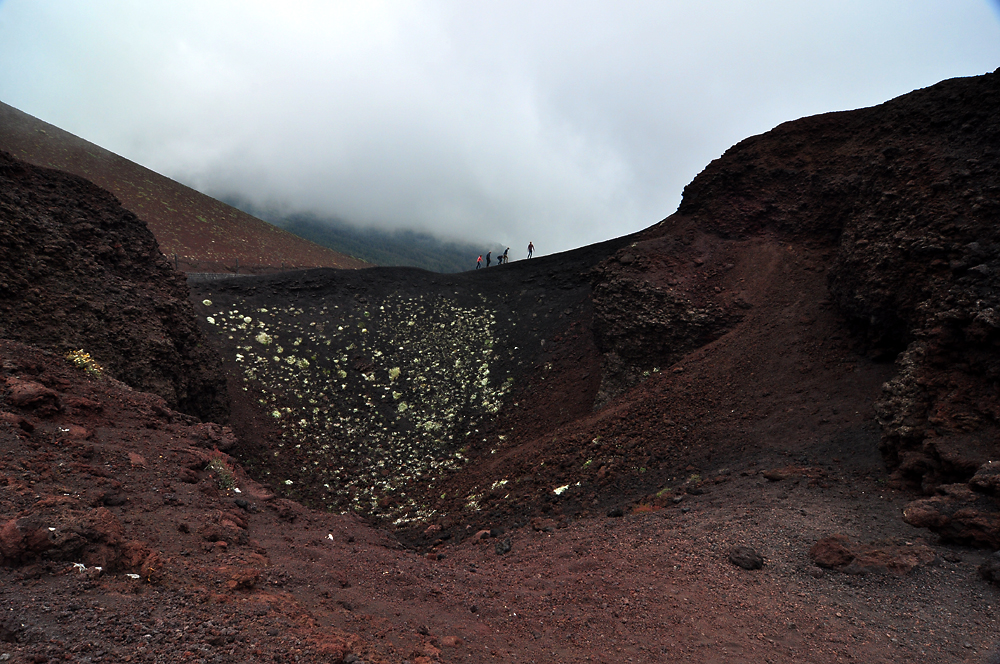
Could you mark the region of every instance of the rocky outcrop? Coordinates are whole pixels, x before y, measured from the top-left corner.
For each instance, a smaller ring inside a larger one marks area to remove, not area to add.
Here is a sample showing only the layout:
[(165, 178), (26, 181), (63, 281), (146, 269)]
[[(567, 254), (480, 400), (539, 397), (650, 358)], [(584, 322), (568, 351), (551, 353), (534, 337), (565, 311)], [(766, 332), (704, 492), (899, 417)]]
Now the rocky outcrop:
[(694, 219), (700, 228), (729, 238), (771, 233), (836, 248), (828, 273), (831, 297), (875, 358), (897, 359), (899, 373), (887, 386), (876, 410), (883, 431), (881, 450), (898, 486), (931, 493), (939, 485), (967, 481), (985, 461), (1000, 459), (1000, 267), (1000, 131), (1000, 70), (983, 76), (949, 80), (868, 109), (820, 115), (791, 122), (737, 144), (709, 166), (686, 189), (677, 215)]
[[(195, 321), (184, 276), (174, 271), (160, 252), (154, 238), (141, 220), (121, 207), (111, 194), (76, 176), (32, 166), (0, 152), (0, 274), (0, 336), (29, 343), (63, 354), (83, 349), (109, 375), (133, 387), (161, 395), (169, 407), (205, 419), (225, 421), (229, 409), (219, 357), (210, 349)], [(44, 392), (31, 397), (45, 401)]]
[(20, 564), (37, 559), (75, 562), (112, 570), (120, 560), (125, 541), (123, 528), (117, 518), (105, 507), (90, 508), (69, 497), (51, 497), (42, 500), (0, 526), (0, 564), (9, 565)]
[(972, 491), (967, 483), (938, 486), (938, 495), (910, 503), (904, 510), (904, 520), (914, 526), (928, 528), (941, 536), (942, 540), (1000, 550), (1000, 506), (993, 497)]
[(986, 561), (981, 565), (978, 570), (982, 578), (995, 584), (1000, 586), (1000, 552), (996, 552)]
[[(592, 270), (593, 286), (591, 297), (594, 304), (594, 336), (598, 347), (604, 356), (601, 387), (595, 404), (598, 408), (637, 383), (651, 371), (670, 366), (688, 353), (717, 339), (730, 330), (741, 318), (741, 303), (726, 300), (703, 286), (703, 281), (717, 269), (707, 266), (685, 236), (669, 238), (658, 238), (624, 247)], [(664, 280), (663, 274), (674, 275)]]
[(908, 573), (917, 567), (929, 565), (937, 559), (935, 552), (925, 544), (891, 540), (865, 544), (853, 541), (845, 535), (833, 535), (821, 539), (812, 546), (809, 553), (810, 557), (818, 567), (853, 575), (874, 573), (902, 575)]

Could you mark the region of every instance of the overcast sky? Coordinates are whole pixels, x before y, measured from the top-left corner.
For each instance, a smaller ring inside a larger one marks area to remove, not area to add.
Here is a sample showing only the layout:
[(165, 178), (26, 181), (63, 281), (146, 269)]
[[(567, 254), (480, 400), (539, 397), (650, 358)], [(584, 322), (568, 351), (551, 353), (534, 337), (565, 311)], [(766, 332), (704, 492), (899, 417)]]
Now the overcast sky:
[(946, 78), (983, 74), (1000, 67), (1000, 2), (987, 0), (772, 0), (464, 1), (375, 2), (215, 0), (0, 0), (0, 100), (216, 197), (239, 195), (261, 204), (331, 215), (361, 224), (431, 230), (448, 237), (505, 243), (516, 256), (531, 239), (540, 254), (580, 246), (645, 228), (675, 211), (685, 184), (733, 143), (804, 115), (873, 105)]

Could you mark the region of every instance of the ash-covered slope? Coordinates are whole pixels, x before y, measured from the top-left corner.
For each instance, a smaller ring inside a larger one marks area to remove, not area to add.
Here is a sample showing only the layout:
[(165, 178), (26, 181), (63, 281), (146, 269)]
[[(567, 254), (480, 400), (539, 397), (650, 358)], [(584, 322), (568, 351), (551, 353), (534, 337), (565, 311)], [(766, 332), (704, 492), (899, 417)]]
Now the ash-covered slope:
[[(962, 494), (958, 500), (980, 515), (985, 497), (1000, 495), (998, 480), (1000, 396), (1000, 117), (1000, 70), (980, 77), (949, 80), (869, 109), (823, 115), (791, 122), (734, 146), (688, 186), (677, 215), (691, 218), (700, 227), (726, 237), (774, 232), (789, 239), (819, 242), (833, 246), (828, 279), (831, 297), (873, 354), (897, 359), (897, 372), (875, 406), (882, 431), (881, 450), (897, 484), (927, 492), (977, 476), (973, 483), (978, 495), (956, 486), (943, 491)], [(963, 540), (977, 540), (1000, 548), (1000, 531), (995, 520), (980, 534), (955, 531), (951, 518), (938, 515), (937, 527)], [(914, 519), (930, 524), (926, 514)]]
[[(932, 364), (891, 361), (894, 350), (926, 338), (855, 318), (845, 282), (865, 301), (883, 259), (889, 267), (904, 235), (848, 243), (850, 229), (894, 220), (865, 215), (875, 199), (838, 188), (860, 161), (846, 157), (805, 191), (764, 177), (756, 184), (721, 178), (728, 192), (770, 187), (777, 209), (824, 199), (824, 181), (839, 193), (845, 225), (834, 232), (755, 217), (739, 230), (739, 196), (686, 210), (645, 233), (560, 255), (459, 275), (434, 275), (417, 270), (317, 271), (200, 285), (194, 310), (225, 355), (242, 447), (221, 426), (190, 423), (156, 397), (88, 376), (52, 353), (0, 340), (0, 552), (0, 649), (14, 661), (80, 660), (174, 662), (179, 654), (207, 661), (459, 662), (478, 661), (717, 661), (720, 656), (771, 662), (979, 662), (996, 644), (997, 555), (930, 540), (897, 516), (911, 495), (894, 486), (878, 452), (884, 383), (916, 363), (919, 388), (942, 404), (991, 385), (956, 341)], [(180, 288), (137, 221), (84, 181), (13, 164), (0, 173), (5, 265), (3, 335), (60, 335), (98, 319), (108, 332), (92, 338), (149, 359), (171, 311), (193, 330), (187, 305), (170, 305)], [(996, 475), (983, 463), (969, 483), (940, 486), (941, 495), (909, 506), (906, 517), (956, 540), (994, 545)], [(889, 275), (929, 299), (946, 286), (958, 313), (992, 264), (928, 266), (907, 257), (914, 283)], [(322, 514), (274, 495), (245, 476), (235, 456), (247, 459), (272, 488), (325, 507), (354, 506), (387, 523), (402, 518), (397, 536), (419, 546), (420, 556), (351, 515)], [(900, 115), (949, 103), (953, 86), (988, 94), (994, 77), (981, 77), (906, 96), (882, 107)], [(946, 408), (906, 422), (927, 431), (920, 453), (961, 468), (926, 440), (959, 440)], [(910, 169), (922, 173), (942, 149), (935, 124), (915, 122), (913, 140), (932, 147)], [(857, 129), (848, 112), (814, 140), (850, 144)], [(932, 187), (910, 210), (956, 206), (954, 191)], [(753, 140), (761, 161), (785, 145), (781, 131)], [(763, 559), (763, 569), (745, 569), (732, 554), (750, 547)], [(733, 167), (741, 148), (705, 169), (706, 179)], [(991, 211), (989, 175), (970, 178)], [(968, 440), (984, 441), (985, 420), (969, 419)], [(851, 282), (845, 265), (874, 268)], [(975, 405), (984, 413), (995, 400), (983, 391)], [(920, 322), (903, 309), (886, 318)], [(147, 279), (167, 279), (163, 297)], [(956, 389), (941, 393), (942, 376)]]
[(265, 272), (287, 269), (314, 267), (359, 268), (368, 264), (304, 239), (174, 181), (89, 142), (0, 102), (0, 149), (34, 165), (66, 171), (87, 179), (114, 194), (124, 207), (143, 219), (156, 238), (162, 252), (176, 262), (174, 266), (185, 272)]
[(161, 395), (170, 407), (208, 420), (225, 421), (229, 402), (218, 358), (204, 343), (204, 336), (194, 321), (184, 276), (175, 270), (160, 252), (152, 234), (135, 215), (121, 207), (112, 195), (78, 176), (33, 166), (0, 152), (0, 337), (24, 342), (62, 354), (83, 349), (112, 376), (133, 387)]
[[(600, 384), (600, 361), (590, 333), (590, 269), (630, 240), (623, 238), (550, 257), (528, 260), (455, 275), (444, 275), (412, 268), (376, 268), (360, 271), (321, 270), (192, 284), (192, 293), (205, 327), (226, 358), (229, 374), (249, 389), (233, 392), (235, 426), (250, 446), (244, 450), (256, 471), (293, 497), (330, 509), (353, 509), (406, 524), (435, 513), (423, 494), (478, 454), (489, 454), (489, 446), (508, 437), (496, 425), (502, 411), (530, 412), (533, 436), (591, 413)], [(535, 375), (552, 387), (544, 404), (530, 402), (518, 407), (518, 396)], [(567, 371), (552, 371), (554, 358), (572, 359)]]
[[(806, 462), (851, 458), (865, 474), (879, 445), (897, 486), (932, 488), (979, 474), (976, 501), (997, 493), (986, 462), (996, 455), (995, 306), (999, 73), (948, 81), (871, 108), (801, 119), (736, 145), (689, 184), (678, 213), (633, 238), (588, 250), (586, 266), (560, 255), (443, 279), (405, 271), (372, 271), (355, 282), (320, 274), (204, 287), (200, 293), (234, 373), (250, 379), (249, 392), (266, 412), (248, 419), (280, 426), (283, 447), (267, 465), (295, 495), (338, 507), (348, 504), (385, 518), (440, 520), (445, 533), (456, 522), (520, 519), (541, 514), (572, 515), (635, 499), (661, 505), (735, 459), (788, 455)], [(426, 353), (433, 369), (451, 372), (441, 385), (416, 370)], [(955, 537), (1000, 545), (1000, 540), (966, 534)], [(469, 332), (447, 339), (440, 330)], [(294, 370), (304, 358), (310, 375)], [(401, 453), (419, 440), (417, 453)]]

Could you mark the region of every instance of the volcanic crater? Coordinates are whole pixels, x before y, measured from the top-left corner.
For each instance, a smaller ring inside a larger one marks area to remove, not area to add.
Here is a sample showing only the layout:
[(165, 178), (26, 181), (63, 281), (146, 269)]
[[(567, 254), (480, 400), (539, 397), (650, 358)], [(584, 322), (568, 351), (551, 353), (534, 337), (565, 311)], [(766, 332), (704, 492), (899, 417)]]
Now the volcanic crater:
[(733, 146), (686, 187), (679, 211), (643, 232), (580, 249), (456, 275), (410, 269), (314, 270), (217, 280), (183, 279), (156, 249), (156, 237), (111, 195), (79, 177), (33, 166), (5, 154), (0, 161), (0, 359), (0, 558), (0, 655), (13, 661), (594, 662), (981, 662), (996, 656), (1000, 523), (997, 438), (1000, 247), (1000, 71), (985, 76), (950, 80), (874, 107), (793, 121)]

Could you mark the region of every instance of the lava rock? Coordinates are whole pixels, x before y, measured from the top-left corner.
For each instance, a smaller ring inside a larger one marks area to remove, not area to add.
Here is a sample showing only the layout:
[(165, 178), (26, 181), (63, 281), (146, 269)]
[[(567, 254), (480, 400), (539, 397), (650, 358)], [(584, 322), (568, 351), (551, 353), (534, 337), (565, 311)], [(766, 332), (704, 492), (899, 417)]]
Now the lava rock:
[(9, 377), (6, 382), (7, 387), (10, 391), (6, 401), (17, 407), (31, 410), (41, 417), (51, 416), (61, 411), (62, 407), (58, 393), (38, 383)]
[(843, 567), (849, 564), (856, 557), (845, 545), (848, 538), (842, 535), (835, 535), (818, 540), (810, 549), (809, 556), (817, 566), (830, 569)]
[(748, 546), (741, 545), (732, 548), (728, 555), (728, 560), (733, 564), (747, 570), (755, 570), (762, 569), (764, 562), (763, 557), (755, 550)]
[(938, 487), (939, 495), (915, 501), (906, 506), (903, 513), (904, 520), (911, 525), (930, 529), (946, 541), (995, 549), (1000, 549), (1000, 506), (993, 497), (973, 491), (968, 484), (953, 484)]
[(981, 465), (977, 470), (975, 474), (968, 482), (969, 486), (975, 491), (994, 496), (1000, 496), (1000, 462), (995, 462), (991, 460)]
[(903, 575), (918, 567), (934, 563), (937, 559), (936, 553), (929, 547), (923, 544), (890, 539), (866, 544), (851, 541), (847, 536), (839, 534), (820, 539), (811, 547), (809, 555), (817, 566), (838, 571), (843, 573), (856, 575), (874, 573)]
[(81, 561), (86, 565), (112, 569), (121, 557), (124, 544), (124, 531), (118, 519), (107, 508), (86, 509), (79, 501), (66, 497), (55, 497), (42, 500), (0, 526), (0, 563), (11, 565), (19, 565), (45, 558), (50, 560)]

